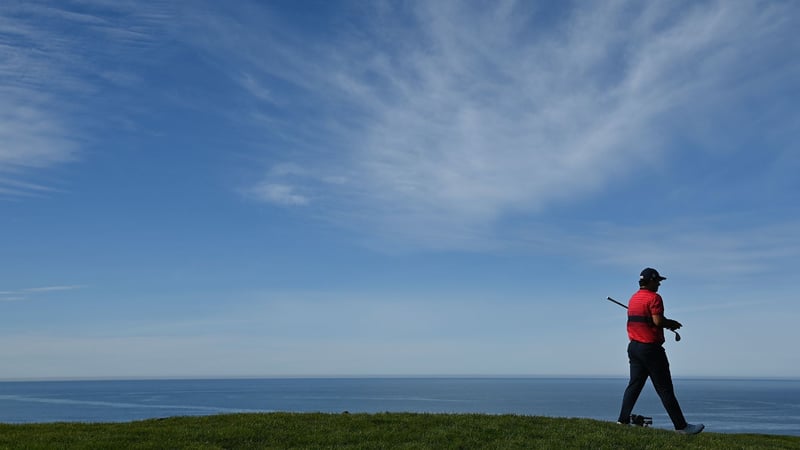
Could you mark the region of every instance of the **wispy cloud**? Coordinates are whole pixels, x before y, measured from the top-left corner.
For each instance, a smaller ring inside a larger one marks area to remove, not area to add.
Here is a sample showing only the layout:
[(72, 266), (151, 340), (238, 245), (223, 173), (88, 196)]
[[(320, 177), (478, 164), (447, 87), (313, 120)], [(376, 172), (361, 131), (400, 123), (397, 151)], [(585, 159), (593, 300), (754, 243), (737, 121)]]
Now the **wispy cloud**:
[(61, 286), (49, 286), (29, 288), (21, 290), (24, 292), (33, 292), (31, 293), (40, 292), (44, 292), (65, 291), (74, 290), (86, 287), (82, 285), (63, 285)]
[[(145, 7), (127, 3), (90, 2), (50, 4), (44, 2), (27, 2), (4, 5), (0, 14), (0, 90), (0, 197), (5, 199), (47, 195), (52, 191), (49, 185), (36, 180), (38, 172), (80, 159), (81, 147), (92, 138), (87, 129), (98, 124), (80, 122), (87, 111), (101, 102), (103, 90), (134, 82), (138, 78), (125, 66), (163, 39), (162, 25), (167, 19), (164, 7), (152, 2)], [(112, 12), (119, 20), (109, 21), (108, 12)]]
[(19, 290), (0, 291), (0, 301), (8, 302), (13, 301), (26, 301), (31, 300), (41, 295), (59, 292), (77, 290), (85, 288), (83, 285), (59, 285), (57, 286), (46, 286), (18, 289)]
[(51, 189), (36, 182), (25, 181), (24, 175), (33, 170), (46, 168), (72, 160), (76, 150), (75, 137), (61, 117), (48, 110), (49, 96), (45, 96), (26, 88), (6, 89), (0, 88), (0, 94), (4, 100), (0, 104), (0, 192), (3, 197), (10, 197), (46, 194)]
[(279, 184), (268, 182), (262, 182), (249, 190), (250, 194), (261, 201), (283, 205), (304, 205), (309, 202), (308, 198), (297, 192), (297, 188), (289, 185)]
[(786, 274), (783, 268), (791, 265), (800, 255), (800, 238), (796, 231), (799, 223), (791, 222), (743, 227), (731, 227), (724, 222), (737, 220), (732, 216), (713, 220), (701, 220), (686, 222), (677, 221), (644, 227), (597, 225), (584, 228), (582, 233), (572, 233), (565, 231), (544, 230), (528, 241), (540, 251), (574, 255), (601, 265), (612, 265), (617, 267), (636, 268), (645, 260), (657, 265), (666, 273), (680, 274), (686, 278), (724, 283), (752, 275), (778, 280), (785, 280)]
[[(78, 96), (140, 84), (142, 75), (131, 66), (143, 62), (150, 51), (173, 39), (199, 50), (237, 85), (250, 110), (224, 109), (221, 113), (252, 123), (265, 167), (258, 167), (241, 193), (262, 202), (287, 207), (302, 207), (372, 238), (381, 245), (470, 249), (503, 246), (508, 234), (503, 222), (523, 216), (535, 222), (563, 204), (586, 205), (604, 195), (610, 185), (667, 162), (665, 170), (682, 171), (686, 154), (673, 141), (689, 141), (693, 150), (708, 153), (724, 161), (748, 153), (736, 141), (760, 132), (736, 126), (747, 122), (734, 106), (745, 104), (750, 115), (769, 118), (769, 127), (760, 126), (774, 141), (758, 151), (771, 175), (786, 177), (800, 164), (793, 149), (785, 144), (799, 120), (785, 89), (800, 80), (797, 39), (789, 39), (800, 16), (794, 3), (708, 2), (682, 4), (610, 2), (554, 9), (528, 2), (497, 1), (490, 11), (467, 2), (356, 3), (338, 8), (335, 16), (318, 15), (312, 31), (284, 18), (279, 8), (244, 2), (216, 10), (211, 3), (177, 13), (171, 2), (109, 2), (99, 0), (66, 5), (20, 4), (2, 10), (0, 47), (0, 195), (6, 198), (51, 195), (55, 187), (36, 178), (37, 172), (79, 159), (87, 134), (74, 119)], [(751, 255), (747, 249), (707, 237), (703, 228), (683, 230), (732, 266), (738, 259), (723, 254)], [(599, 238), (582, 246), (602, 253), (605, 229), (587, 225), (580, 234)], [(540, 241), (555, 241), (561, 234), (541, 230)], [(752, 228), (729, 232), (745, 236)]]
[(75, 135), (70, 129), (68, 122), (58, 111), (64, 104), (57, 98), (65, 87), (76, 88), (69, 79), (75, 80), (63, 66), (63, 58), (68, 59), (69, 49), (64, 47), (64, 39), (56, 36), (51, 31), (20, 19), (29, 8), (12, 8), (5, 9), (0, 19), (4, 32), (0, 46), (0, 94), (4, 100), (0, 104), (0, 176), (0, 187), (4, 197), (11, 197), (40, 194), (48, 190), (36, 183), (25, 181), (24, 177), (32, 170), (50, 167), (73, 159), (76, 150)]
[(53, 188), (39, 184), (21, 181), (17, 179), (0, 177), (0, 196), (4, 196), (10, 198), (37, 196), (42, 196), (54, 191)]
[[(359, 28), (324, 30), (320, 40), (304, 41), (267, 13), (227, 23), (215, 18), (221, 41), (203, 44), (208, 52), (247, 68), (247, 75), (231, 74), (251, 96), (285, 107), (271, 117), (305, 114), (301, 123), (275, 119), (265, 131), (269, 137), (317, 135), (321, 138), (278, 142), (269, 148), (276, 165), (301, 152), (306, 158), (293, 161), (307, 169), (308, 176), (279, 181), (272, 173), (255, 185), (263, 201), (287, 205), (306, 205), (316, 201), (315, 191), (332, 189), (335, 194), (323, 196), (334, 219), (376, 235), (419, 245), (463, 248), (480, 244), (495, 233), (498, 220), (517, 214), (540, 214), (565, 201), (595, 197), (611, 183), (670, 157), (672, 137), (703, 139), (703, 132), (721, 122), (707, 119), (738, 102), (780, 94), (753, 60), (764, 62), (785, 44), (798, 11), (790, 4), (704, 2), (681, 6), (620, 2), (585, 5), (554, 16), (528, 2), (500, 2), (490, 12), (463, 2), (423, 2), (376, 6)], [(779, 57), (771, 60), (770, 76), (784, 78), (797, 71), (797, 63)], [(348, 180), (337, 187), (318, 183), (323, 176)], [(734, 156), (739, 150), (729, 146), (708, 150)], [(279, 79), (284, 90), (268, 90), (265, 86)], [(267, 21), (261, 28), (249, 27), (250, 21)], [(767, 157), (774, 158), (784, 149), (776, 147)]]

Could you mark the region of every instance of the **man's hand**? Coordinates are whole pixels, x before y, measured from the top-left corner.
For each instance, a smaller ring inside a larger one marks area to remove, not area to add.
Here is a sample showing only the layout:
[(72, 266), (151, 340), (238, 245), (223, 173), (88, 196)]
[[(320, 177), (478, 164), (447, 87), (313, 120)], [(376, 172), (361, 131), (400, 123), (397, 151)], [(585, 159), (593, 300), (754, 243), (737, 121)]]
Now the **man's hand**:
[(666, 323), (665, 328), (674, 331), (681, 328), (682, 326), (683, 325), (679, 322), (674, 320), (668, 319), (665, 320)]
[(674, 320), (665, 318), (663, 315), (652, 315), (653, 322), (656, 326), (668, 329), (673, 331), (678, 329), (682, 327), (682, 324)]

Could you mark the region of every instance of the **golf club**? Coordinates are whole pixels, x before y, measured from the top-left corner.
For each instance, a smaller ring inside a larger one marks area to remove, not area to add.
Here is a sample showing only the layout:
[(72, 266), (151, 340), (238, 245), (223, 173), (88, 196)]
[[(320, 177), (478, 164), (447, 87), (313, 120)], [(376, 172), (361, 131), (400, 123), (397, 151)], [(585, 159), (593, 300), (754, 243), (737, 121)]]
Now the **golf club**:
[[(607, 301), (608, 300), (626, 309), (628, 309), (628, 307), (622, 303), (619, 302), (610, 297), (607, 297)], [(669, 330), (676, 334), (675, 335), (675, 341), (678, 342), (681, 340), (681, 336), (678, 332), (674, 330)]]

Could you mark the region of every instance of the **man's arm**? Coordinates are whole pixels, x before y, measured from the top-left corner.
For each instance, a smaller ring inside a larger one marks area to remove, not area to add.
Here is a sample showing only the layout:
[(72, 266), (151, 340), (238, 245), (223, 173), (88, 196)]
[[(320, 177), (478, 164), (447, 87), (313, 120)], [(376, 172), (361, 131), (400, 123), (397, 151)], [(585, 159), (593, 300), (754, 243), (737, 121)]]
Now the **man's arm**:
[(667, 318), (659, 313), (658, 315), (652, 315), (653, 323), (655, 325), (658, 327), (669, 329), (674, 331), (681, 328), (682, 324), (674, 320)]

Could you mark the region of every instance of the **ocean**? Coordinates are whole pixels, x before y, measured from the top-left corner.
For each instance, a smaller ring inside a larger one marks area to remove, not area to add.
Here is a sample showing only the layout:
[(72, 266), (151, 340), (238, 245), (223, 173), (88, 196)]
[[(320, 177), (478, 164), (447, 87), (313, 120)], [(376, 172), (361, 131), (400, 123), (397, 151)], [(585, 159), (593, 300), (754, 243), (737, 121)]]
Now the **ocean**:
[[(306, 378), (56, 381), (16, 381), (0, 382), (0, 423), (71, 422), (122, 422), (176, 416), (190, 416), (244, 412), (300, 412), (353, 413), (402, 412), (511, 414), (559, 417), (580, 417), (615, 422), (627, 380), (619, 378)], [(756, 433), (800, 436), (800, 380), (688, 379), (674, 379), (676, 393), (687, 420), (692, 423), (705, 423), (707, 431), (726, 433)], [(668, 429), (672, 426), (651, 385), (647, 384), (633, 412), (652, 417), (654, 427)]]

